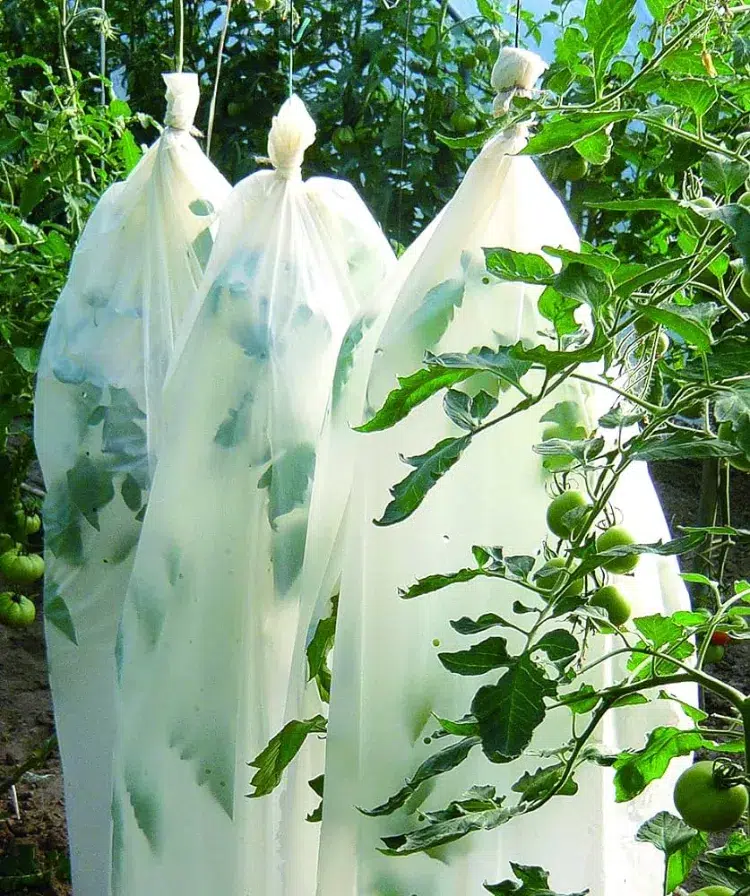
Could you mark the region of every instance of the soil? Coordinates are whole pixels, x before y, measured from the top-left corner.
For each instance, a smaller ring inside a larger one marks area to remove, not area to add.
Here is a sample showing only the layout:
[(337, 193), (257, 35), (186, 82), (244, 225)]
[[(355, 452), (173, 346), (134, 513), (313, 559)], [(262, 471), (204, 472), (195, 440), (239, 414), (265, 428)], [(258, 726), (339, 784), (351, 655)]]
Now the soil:
[[(8, 793), (0, 793), (0, 892), (17, 892), (37, 896), (67, 896), (71, 893), (66, 858), (67, 843), (59, 756), (54, 750), (43, 765), (24, 775), (17, 785), (19, 819)], [(19, 633), (0, 626), (0, 781), (10, 774), (55, 731), (45, 663), (41, 611), (33, 626)], [(701, 478), (700, 464), (666, 463), (652, 467), (652, 475), (673, 531), (680, 525), (695, 525)], [(750, 693), (750, 644), (732, 645), (723, 662), (716, 667), (724, 679)], [(732, 523), (740, 528), (750, 528), (750, 476), (735, 474), (732, 484), (734, 516)], [(726, 580), (730, 581), (750, 575), (750, 547), (734, 548), (727, 560)], [(41, 603), (38, 593), (31, 592), (39, 609)], [(22, 878), (29, 882), (29, 887), (21, 886)], [(719, 709), (709, 702), (707, 709)]]

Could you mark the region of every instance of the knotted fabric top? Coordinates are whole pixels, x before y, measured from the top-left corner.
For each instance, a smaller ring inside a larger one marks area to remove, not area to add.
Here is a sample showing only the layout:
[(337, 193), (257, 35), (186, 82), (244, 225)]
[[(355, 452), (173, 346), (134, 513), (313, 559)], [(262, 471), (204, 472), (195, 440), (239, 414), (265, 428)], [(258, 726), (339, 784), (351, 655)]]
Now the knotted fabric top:
[(199, 101), (199, 86), (197, 73), (169, 73), (162, 76), (167, 88), (166, 94), (167, 106), (164, 122), (166, 126), (175, 129), (188, 131), (192, 128)]
[(273, 118), (268, 140), (268, 155), (279, 176), (286, 179), (301, 177), (301, 167), (306, 149), (313, 144), (316, 134), (316, 125), (300, 98), (293, 94), (282, 106), (277, 115)]

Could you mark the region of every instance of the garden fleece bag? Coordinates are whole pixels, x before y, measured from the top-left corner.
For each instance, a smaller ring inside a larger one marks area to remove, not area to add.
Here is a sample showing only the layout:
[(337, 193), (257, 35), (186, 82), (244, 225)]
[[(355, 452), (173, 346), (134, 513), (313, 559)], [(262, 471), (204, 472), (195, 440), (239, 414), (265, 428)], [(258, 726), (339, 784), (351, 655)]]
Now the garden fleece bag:
[[(115, 895), (260, 896), (299, 892), (285, 887), (285, 869), (292, 866), (314, 885), (318, 830), (298, 810), (287, 816), (276, 798), (249, 799), (252, 760), (282, 723), (297, 621), (309, 504), (319, 435), (333, 378), (340, 342), (366, 294), (376, 289), (395, 259), (387, 241), (351, 185), (327, 178), (301, 179), (302, 154), (315, 138), (315, 125), (301, 101), (294, 95), (282, 107), (271, 127), (267, 149), (274, 169), (255, 173), (238, 184), (222, 210), (216, 242), (200, 293), (191, 329), (169, 373), (165, 390), (166, 432), (123, 613), (119, 649), (118, 737), (115, 764), (113, 886)], [(295, 819), (294, 850), (282, 833), (282, 815)]]
[(63, 772), (75, 896), (103, 896), (108, 892), (111, 834), (111, 767), (114, 732), (115, 663), (114, 652), (117, 626), (137, 543), (161, 426), (161, 391), (180, 323), (195, 293), (210, 246), (212, 216), (231, 189), (190, 134), (200, 94), (195, 74), (167, 74), (166, 128), (125, 181), (109, 187), (95, 208), (75, 252), (67, 282), (53, 313), (40, 360), (35, 409), (35, 442), (47, 489), (44, 511), (46, 569), (44, 611), (49, 672)]
[[(509, 861), (547, 868), (555, 888), (567, 893), (588, 888), (598, 896), (656, 895), (661, 892), (661, 857), (634, 840), (639, 825), (667, 802), (680, 763), (635, 802), (615, 806), (612, 770), (590, 765), (578, 771), (579, 795), (553, 801), (542, 810), (488, 832), (478, 832), (425, 853), (394, 857), (382, 854), (383, 838), (422, 827), (419, 812), (440, 811), (474, 785), (492, 784), (505, 794), (522, 773), (544, 764), (537, 752), (507, 766), (488, 762), (478, 746), (454, 771), (431, 780), (393, 814), (367, 818), (359, 809), (374, 809), (400, 790), (423, 761), (453, 740), (424, 742), (439, 727), (433, 715), (454, 720), (464, 715), (481, 681), (447, 672), (437, 653), (463, 650), (473, 643), (456, 632), (448, 621), (495, 612), (522, 627), (526, 618), (512, 611), (513, 600), (530, 601), (528, 593), (509, 581), (478, 579), (405, 601), (398, 593), (420, 578), (472, 566), (471, 545), (503, 545), (506, 554), (536, 554), (546, 533), (549, 476), (533, 446), (542, 440), (541, 416), (559, 401), (572, 402), (590, 428), (613, 401), (582, 382), (475, 439), (462, 459), (441, 478), (412, 516), (395, 525), (381, 526), (391, 487), (410, 472), (403, 459), (419, 456), (442, 440), (459, 438), (465, 433), (446, 416), (439, 398), (427, 400), (394, 428), (364, 435), (351, 430), (380, 408), (401, 377), (420, 369), (425, 353), (468, 352), (474, 347), (545, 342), (539, 332), (550, 328), (536, 307), (541, 288), (488, 277), (482, 248), (501, 247), (537, 254), (544, 245), (578, 250), (579, 240), (562, 206), (529, 157), (516, 155), (527, 142), (523, 129), (499, 133), (484, 146), (452, 200), (401, 259), (389, 284), (350, 328), (338, 364), (348, 374), (333, 394), (330, 417), (323, 437), (312, 504), (300, 624), (286, 720), (324, 712), (313, 684), (304, 689), (307, 646), (337, 600), (317, 896), (409, 894), (469, 896), (510, 875)], [(633, 577), (611, 576), (632, 602), (634, 615), (673, 612), (690, 606), (675, 560), (644, 554)], [(639, 543), (668, 538), (668, 529), (644, 463), (629, 469), (612, 501)], [(606, 748), (643, 747), (644, 731), (653, 724), (682, 725), (680, 709), (665, 700), (652, 705), (617, 710), (598, 733)], [(305, 746), (288, 773), (287, 792), (303, 793), (307, 781), (322, 773), (319, 751)], [(549, 715), (530, 743), (533, 751), (558, 746), (569, 738), (568, 714)], [(511, 408), (519, 397), (499, 392), (498, 413)], [(521, 636), (504, 630), (512, 655)], [(611, 661), (599, 669), (605, 679), (618, 671)], [(690, 688), (681, 689), (683, 700), (694, 696)], [(613, 639), (602, 635), (602, 650)], [(502, 669), (485, 680), (495, 682)]]

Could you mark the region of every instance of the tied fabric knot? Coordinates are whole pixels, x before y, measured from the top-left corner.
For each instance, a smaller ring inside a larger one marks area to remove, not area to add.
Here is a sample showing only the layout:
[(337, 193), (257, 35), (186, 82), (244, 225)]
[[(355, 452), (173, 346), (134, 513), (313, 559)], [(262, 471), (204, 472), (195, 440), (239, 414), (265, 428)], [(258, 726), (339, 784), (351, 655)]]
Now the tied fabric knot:
[(300, 98), (293, 94), (282, 106), (277, 115), (273, 118), (268, 140), (268, 154), (272, 164), (279, 176), (285, 179), (301, 177), (301, 169), (305, 150), (314, 143), (316, 134), (316, 125)]
[(533, 85), (549, 66), (540, 56), (530, 51), (512, 47), (502, 47), (491, 73), (491, 84), (497, 93), (493, 105), (494, 116), (499, 116), (509, 111), (511, 101), (515, 95), (519, 95), (529, 97), (533, 95)]
[(167, 106), (164, 122), (167, 127), (178, 130), (191, 131), (199, 103), (200, 95), (198, 77), (196, 73), (169, 73), (162, 76), (167, 88), (166, 94)]

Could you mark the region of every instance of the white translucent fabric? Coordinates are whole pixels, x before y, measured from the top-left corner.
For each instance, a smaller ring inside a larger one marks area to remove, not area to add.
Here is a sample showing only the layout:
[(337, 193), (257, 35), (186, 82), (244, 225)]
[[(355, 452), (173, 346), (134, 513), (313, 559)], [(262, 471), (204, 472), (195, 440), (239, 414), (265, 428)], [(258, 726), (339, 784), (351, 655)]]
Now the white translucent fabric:
[[(528, 593), (512, 583), (479, 579), (404, 602), (397, 590), (428, 574), (454, 571), (471, 564), (471, 545), (503, 545), (507, 554), (535, 554), (546, 534), (547, 476), (532, 446), (541, 440), (540, 416), (559, 400), (576, 400), (588, 425), (594, 427), (606, 396), (572, 386), (532, 412), (524, 413), (475, 438), (462, 460), (432, 489), (419, 509), (406, 521), (390, 527), (374, 527), (389, 500), (388, 489), (409, 472), (399, 456), (420, 455), (441, 440), (463, 434), (446, 416), (438, 398), (429, 400), (391, 430), (363, 436), (350, 430), (379, 407), (400, 376), (419, 368), (424, 352), (464, 352), (476, 346), (544, 341), (539, 332), (550, 325), (537, 314), (538, 288), (498, 281), (486, 276), (482, 248), (499, 246), (534, 253), (546, 245), (577, 249), (579, 241), (562, 206), (529, 158), (510, 156), (523, 146), (522, 136), (499, 135), (484, 147), (450, 204), (398, 263), (397, 272), (379, 300), (382, 313), (365, 315), (350, 328), (338, 366), (349, 371), (348, 381), (334, 394), (330, 424), (323, 439), (313, 499), (295, 670), (304, 677), (304, 648), (318, 619), (330, 612), (330, 596), (339, 591), (317, 896), (463, 895), (482, 893), (482, 883), (510, 877), (508, 861), (545, 866), (555, 888), (565, 893), (589, 887), (597, 896), (658, 895), (661, 877), (659, 853), (633, 840), (640, 822), (668, 804), (673, 774), (632, 804), (615, 806), (611, 771), (591, 766), (578, 772), (579, 796), (556, 799), (540, 812), (490, 832), (477, 833), (427, 854), (390, 858), (378, 852), (382, 837), (421, 826), (417, 811), (440, 810), (474, 784), (494, 784), (504, 794), (523, 771), (544, 764), (536, 754), (511, 765), (490, 765), (477, 748), (459, 768), (420, 789), (422, 800), (383, 818), (364, 817), (356, 807), (374, 807), (396, 792), (437, 746), (422, 741), (438, 727), (433, 716), (456, 719), (465, 713), (482, 680), (449, 674), (438, 661), (437, 652), (464, 649), (473, 642), (452, 630), (448, 620), (496, 611), (513, 621), (512, 600), (530, 601)], [(632, 601), (635, 615), (687, 609), (687, 597), (674, 560), (643, 556), (634, 577), (612, 577)], [(635, 466), (625, 476), (613, 499), (627, 525), (643, 543), (669, 536), (646, 466)], [(647, 724), (682, 724), (678, 709), (662, 700), (658, 705), (618, 710), (597, 735), (610, 748), (642, 745)], [(568, 714), (559, 710), (548, 717), (532, 740), (532, 750), (561, 745), (571, 736)], [(322, 771), (315, 750), (304, 752), (289, 774), (288, 793), (301, 793), (305, 782)], [(318, 711), (315, 694), (292, 685), (287, 717)], [(619, 670), (611, 662), (600, 667), (599, 684), (615, 679)], [(517, 399), (501, 392), (498, 411), (508, 410)], [(520, 648), (509, 631), (509, 650)]]
[(198, 76), (187, 74), (167, 74), (168, 121), (173, 123), (147, 152), (126, 181), (113, 185), (97, 203), (74, 255), (68, 280), (54, 310), (39, 365), (35, 412), (35, 441), (48, 492), (44, 508), (46, 563), (44, 616), (49, 670), (63, 770), (75, 896), (104, 896), (108, 891), (111, 833), (110, 814), (115, 682), (114, 651), (117, 625), (138, 538), (161, 421), (161, 391), (179, 323), (194, 295), (211, 243), (212, 208), (217, 208), (229, 193), (229, 185), (204, 155), (189, 131), (198, 101)]
[(200, 292), (193, 326), (168, 378), (165, 399), (168, 409), (166, 448), (161, 454), (124, 610), (118, 651), (120, 731), (115, 759), (113, 888), (116, 895), (271, 896), (282, 892), (287, 867), (314, 882), (318, 828), (306, 822), (302, 810), (293, 811), (295, 853), (281, 833), (279, 803), (275, 798), (247, 799), (254, 770), (247, 766), (281, 726), (298, 611), (310, 491), (319, 436), (340, 342), (364, 295), (374, 290), (395, 259), (385, 238), (351, 185), (325, 178), (301, 179), (302, 152), (313, 140), (314, 126), (299, 98), (284, 104), (271, 129), (268, 152), (277, 170), (255, 173), (237, 186), (222, 212), (215, 248)]

